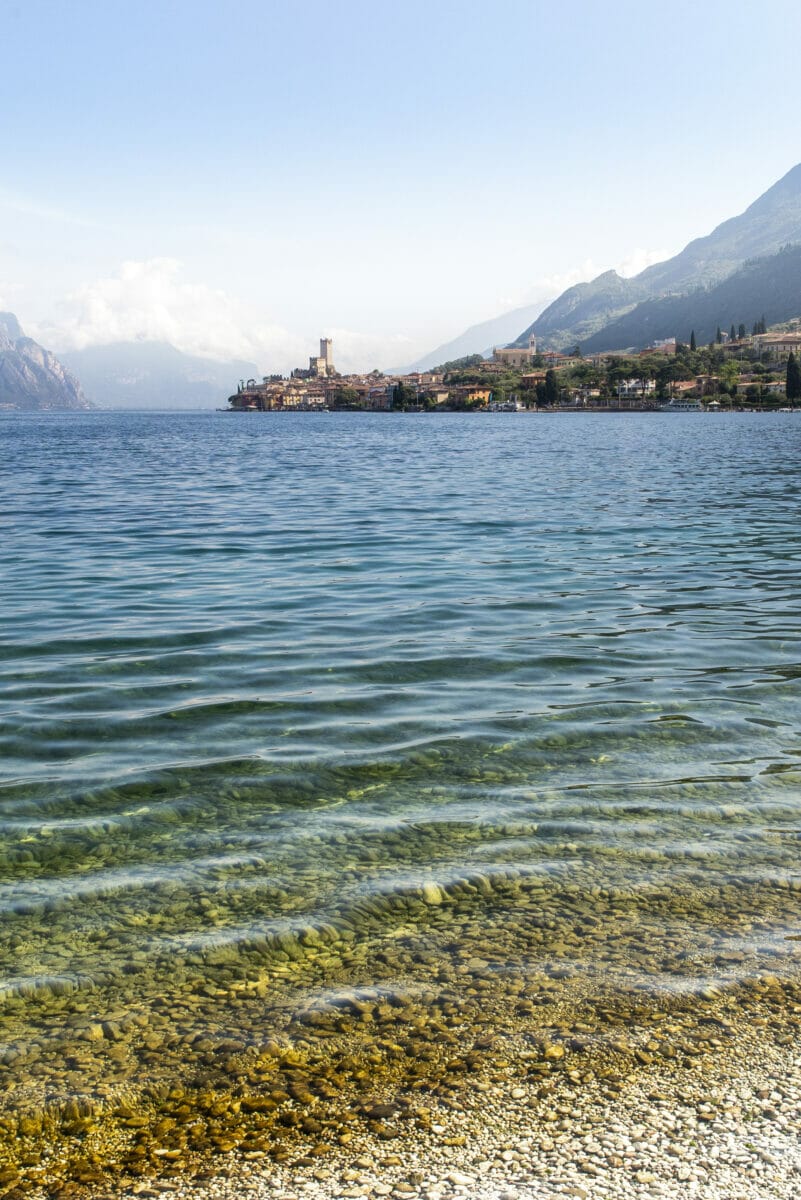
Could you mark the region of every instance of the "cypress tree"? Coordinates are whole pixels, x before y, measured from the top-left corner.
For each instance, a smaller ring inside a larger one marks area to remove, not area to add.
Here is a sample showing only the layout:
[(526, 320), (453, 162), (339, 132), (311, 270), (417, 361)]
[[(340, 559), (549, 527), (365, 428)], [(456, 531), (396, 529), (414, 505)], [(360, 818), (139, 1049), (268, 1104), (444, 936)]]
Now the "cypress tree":
[(739, 340), (743, 340), (746, 336), (746, 328), (744, 324), (740, 323), (738, 330), (738, 336)]
[(690, 349), (693, 353), (697, 350), (696, 335), (694, 330), (692, 329), (690, 339)]
[(734, 342), (736, 339), (736, 333), (734, 324), (732, 323), (730, 331), (730, 341)]
[(716, 331), (716, 340), (717, 344), (722, 344), (722, 331), (719, 325)]
[(546, 373), (545, 380), (545, 403), (550, 406), (558, 404), (559, 398), (559, 388), (556, 377), (556, 373), (553, 369), (549, 369)]
[(789, 356), (787, 364), (786, 383), (786, 394), (787, 400), (794, 404), (801, 399), (801, 366), (792, 351)]

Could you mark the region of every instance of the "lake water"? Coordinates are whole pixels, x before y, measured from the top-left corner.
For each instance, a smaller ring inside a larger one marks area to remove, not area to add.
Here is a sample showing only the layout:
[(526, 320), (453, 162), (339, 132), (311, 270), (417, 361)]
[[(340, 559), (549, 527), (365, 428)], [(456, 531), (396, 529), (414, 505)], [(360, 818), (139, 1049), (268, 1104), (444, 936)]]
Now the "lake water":
[(424, 995), (434, 979), (478, 979), (491, 1005), (494, 981), (560, 980), (577, 989), (633, 989), (649, 995), (706, 994), (750, 975), (796, 971), (801, 908), (801, 613), (799, 609), (801, 417), (793, 415), (153, 415), (93, 414), (0, 418), (2, 552), (0, 942), (0, 1079), (5, 1107), (104, 1097), (194, 1069), (209, 1039), (229, 1033), (255, 1045), (333, 996)]

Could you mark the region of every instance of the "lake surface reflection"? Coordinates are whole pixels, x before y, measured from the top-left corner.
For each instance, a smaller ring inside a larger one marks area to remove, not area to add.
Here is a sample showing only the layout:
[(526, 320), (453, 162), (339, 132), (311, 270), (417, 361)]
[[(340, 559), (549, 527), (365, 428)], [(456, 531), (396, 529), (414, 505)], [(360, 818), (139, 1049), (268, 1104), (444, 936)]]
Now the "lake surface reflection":
[[(801, 418), (794, 415), (159, 415), (83, 414), (0, 419), (2, 531), (0, 975), (4, 1020), (0, 1062), (8, 1103), (96, 1095), (185, 1066), (200, 1032), (236, 1025), (240, 1039), (266, 1037), (272, 1018), (360, 988), (419, 989), (452, 972), (575, 979), (577, 985), (702, 993), (759, 972), (794, 972), (801, 910), (801, 661), (799, 473)], [(232, 1010), (232, 995), (257, 988), (260, 1014)]]

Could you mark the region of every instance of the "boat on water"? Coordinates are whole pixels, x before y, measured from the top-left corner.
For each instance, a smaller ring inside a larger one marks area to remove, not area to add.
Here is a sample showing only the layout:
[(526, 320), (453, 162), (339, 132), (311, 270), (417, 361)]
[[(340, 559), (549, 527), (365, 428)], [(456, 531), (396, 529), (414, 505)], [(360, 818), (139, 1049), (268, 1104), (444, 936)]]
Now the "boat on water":
[(658, 406), (658, 411), (663, 412), (700, 412), (704, 411), (702, 405), (696, 400), (684, 398), (682, 399), (673, 399), (666, 403)]

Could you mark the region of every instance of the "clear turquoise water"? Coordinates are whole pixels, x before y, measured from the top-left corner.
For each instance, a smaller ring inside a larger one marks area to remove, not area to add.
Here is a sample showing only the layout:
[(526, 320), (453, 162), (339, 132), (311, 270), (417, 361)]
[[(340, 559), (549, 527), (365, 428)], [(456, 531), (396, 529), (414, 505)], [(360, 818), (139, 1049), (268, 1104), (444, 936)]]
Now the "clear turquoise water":
[[(517, 910), (529, 969), (564, 959), (572, 970), (674, 988), (714, 983), (762, 968), (793, 970), (801, 902), (801, 665), (799, 460), (801, 417), (668, 415), (483, 416), (83, 414), (0, 418), (2, 553), (0, 867), (0, 994), (7, 1009), (6, 1044), (24, 1056), (37, 1035), (116, 1008), (133, 1013), (198, 991), (202, 981), (258, 974), (310, 992), (410, 975), (414, 966), (389, 952), (401, 939), (429, 938), (428, 972), (449, 952), (436, 931), (458, 920), (461, 947), (477, 946)], [(356, 951), (335, 951), (343, 928)]]

